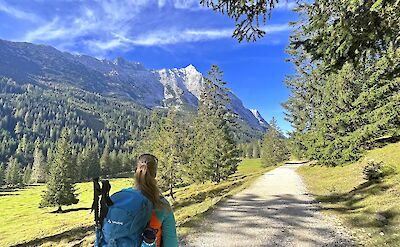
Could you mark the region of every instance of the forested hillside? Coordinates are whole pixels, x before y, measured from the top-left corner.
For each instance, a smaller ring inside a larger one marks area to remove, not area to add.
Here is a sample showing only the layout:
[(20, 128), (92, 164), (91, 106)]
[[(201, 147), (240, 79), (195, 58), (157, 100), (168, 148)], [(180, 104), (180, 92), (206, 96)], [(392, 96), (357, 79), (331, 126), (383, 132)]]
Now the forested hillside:
[(124, 152), (131, 154), (132, 150), (126, 143), (127, 141), (138, 140), (142, 131), (148, 126), (150, 111), (130, 101), (123, 101), (110, 98), (71, 87), (63, 86), (59, 84), (42, 87), (30, 84), (20, 85), (9, 79), (4, 78), (0, 79), (0, 113), (1, 117), (0, 122), (1, 132), (0, 161), (4, 164), (12, 157), (16, 157), (23, 168), (34, 161), (34, 149), (40, 149), (44, 156), (50, 156), (55, 142), (61, 134), (61, 130), (66, 127), (69, 129), (72, 141), (77, 152), (86, 147), (96, 147), (101, 151), (107, 146), (110, 152), (117, 149), (122, 157)]
[(290, 98), (284, 105), (288, 111), (287, 119), (291, 122), (295, 130), (292, 135), (294, 149), (298, 156), (316, 160), (324, 165), (336, 165), (356, 160), (361, 157), (364, 151), (380, 145), (385, 142), (398, 140), (400, 135), (400, 43), (399, 34), (400, 6), (397, 1), (340, 1), (323, 0), (312, 3), (302, 3), (296, 10), (301, 17), (300, 21), (294, 23), (295, 32), (291, 37), (288, 52), (297, 72), (287, 78), (286, 83), (291, 91)]

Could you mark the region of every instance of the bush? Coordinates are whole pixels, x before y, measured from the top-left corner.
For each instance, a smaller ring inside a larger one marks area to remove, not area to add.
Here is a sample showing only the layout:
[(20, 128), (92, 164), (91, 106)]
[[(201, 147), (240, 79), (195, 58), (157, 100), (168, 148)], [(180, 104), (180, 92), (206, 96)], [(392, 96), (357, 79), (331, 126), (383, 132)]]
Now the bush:
[(381, 161), (377, 162), (373, 160), (370, 160), (366, 166), (364, 167), (363, 172), (365, 179), (369, 181), (377, 181), (381, 179), (385, 176), (384, 165), (385, 164)]

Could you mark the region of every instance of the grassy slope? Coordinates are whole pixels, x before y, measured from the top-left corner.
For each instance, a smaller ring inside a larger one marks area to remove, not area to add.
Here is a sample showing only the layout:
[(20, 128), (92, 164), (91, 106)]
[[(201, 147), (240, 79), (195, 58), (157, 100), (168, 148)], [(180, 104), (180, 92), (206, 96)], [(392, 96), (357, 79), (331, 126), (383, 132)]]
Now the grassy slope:
[[(328, 212), (337, 215), (350, 228), (361, 243), (367, 246), (400, 246), (400, 143), (395, 143), (368, 152), (364, 158), (353, 164), (331, 168), (316, 166), (303, 166), (298, 171), (302, 176), (310, 191), (317, 196), (317, 200), (321, 202), (321, 207)], [(387, 165), (395, 169), (395, 174), (386, 178), (380, 183), (371, 184), (366, 182), (363, 178), (362, 169), (370, 159), (377, 161), (382, 161)]]
[[(0, 246), (6, 246), (19, 243), (38, 244), (42, 244), (46, 246), (62, 246), (69, 242), (84, 239), (83, 245), (89, 245), (94, 239), (92, 232), (93, 228), (93, 216), (87, 208), (91, 207), (92, 197), (92, 183), (81, 183), (77, 185), (80, 202), (76, 205), (63, 208), (72, 211), (62, 214), (55, 214), (49, 213), (56, 208), (44, 209), (39, 209), (40, 195), (45, 188), (43, 185), (27, 187), (27, 188), (14, 191), (8, 191), (0, 190), (0, 214), (3, 224), (0, 224)], [(217, 185), (209, 182), (198, 185), (192, 185), (180, 188), (176, 190), (176, 202), (173, 203), (176, 218), (179, 226), (178, 231), (182, 235), (193, 229), (190, 219), (198, 219), (200, 215), (212, 207), (222, 199), (240, 189), (253, 180), (257, 176), (273, 168), (263, 168), (261, 164), (260, 160), (245, 160), (239, 165), (238, 172), (225, 181)], [(129, 187), (132, 183), (132, 179), (121, 179), (111, 179), (112, 189), (112, 193), (124, 187)]]

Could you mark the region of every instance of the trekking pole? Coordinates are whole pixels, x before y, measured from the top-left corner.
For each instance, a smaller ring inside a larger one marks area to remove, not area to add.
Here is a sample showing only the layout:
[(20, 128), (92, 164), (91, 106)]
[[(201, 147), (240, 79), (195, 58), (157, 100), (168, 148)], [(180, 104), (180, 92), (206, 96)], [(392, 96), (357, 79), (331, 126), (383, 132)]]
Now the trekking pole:
[(102, 185), (101, 191), (100, 208), (100, 218), (99, 216), (100, 225), (102, 228), (104, 218), (105, 218), (108, 212), (108, 207), (114, 204), (110, 198), (109, 194), (111, 187), (111, 186), (108, 180), (103, 180), (101, 181)]
[(99, 211), (99, 198), (101, 194), (102, 191), (99, 182), (99, 178), (97, 177), (95, 178), (93, 178), (93, 191), (94, 191), (92, 207), (91, 208), (91, 212), (95, 211), (94, 212), (94, 219), (96, 228), (101, 228), (100, 224)]

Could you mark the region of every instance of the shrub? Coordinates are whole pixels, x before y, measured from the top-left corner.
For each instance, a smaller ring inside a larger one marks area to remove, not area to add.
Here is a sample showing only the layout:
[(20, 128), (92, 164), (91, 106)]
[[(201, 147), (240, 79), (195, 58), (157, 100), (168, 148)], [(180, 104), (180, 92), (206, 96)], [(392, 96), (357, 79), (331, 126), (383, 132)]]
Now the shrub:
[(384, 165), (385, 164), (381, 161), (377, 162), (373, 160), (369, 160), (367, 165), (364, 167), (363, 172), (365, 179), (372, 182), (373, 181), (377, 181), (381, 179), (385, 176)]

